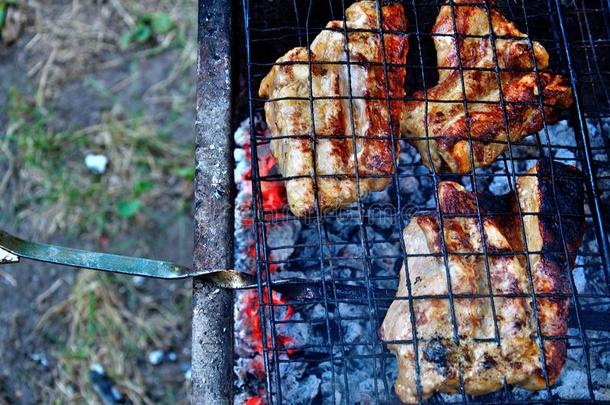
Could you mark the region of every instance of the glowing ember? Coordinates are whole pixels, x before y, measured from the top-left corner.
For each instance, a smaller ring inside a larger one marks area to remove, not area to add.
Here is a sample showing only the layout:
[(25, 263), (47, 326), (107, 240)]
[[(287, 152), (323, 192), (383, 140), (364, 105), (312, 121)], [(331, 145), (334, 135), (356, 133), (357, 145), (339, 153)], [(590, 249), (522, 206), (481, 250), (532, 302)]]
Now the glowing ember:
[(248, 398), (244, 403), (244, 405), (264, 405), (265, 403), (261, 398), (260, 396), (255, 396)]
[[(254, 290), (238, 293), (236, 309), (236, 338), (244, 353), (240, 354), (240, 364), (243, 365), (237, 373), (248, 387), (249, 395), (240, 397), (236, 402), (248, 405), (262, 405), (267, 403), (264, 387), (265, 381), (263, 334), (263, 327), (260, 315), (260, 304), (263, 303), (265, 311), (274, 311), (276, 319), (286, 321), (292, 319), (295, 313), (294, 308), (285, 304), (286, 300), (277, 293), (272, 291), (270, 306), (268, 290), (264, 290), (263, 296), (259, 297), (258, 292)], [(238, 147), (235, 154), (237, 163), (236, 176), (239, 192), (236, 216), (239, 220), (237, 232), (242, 234), (238, 241), (236, 262), (243, 263), (241, 270), (256, 273), (256, 253), (253, 230), (252, 203), (252, 170), (250, 166), (251, 156), (248, 126), (245, 122), (236, 133), (236, 143)], [(281, 216), (287, 204), (285, 187), (281, 181), (260, 181), (263, 207), (268, 217)], [(259, 177), (272, 176), (275, 172), (275, 160), (270, 152), (268, 145), (260, 146), (257, 151)], [(288, 348), (294, 344), (294, 339), (282, 331), (276, 331), (275, 338), (268, 332), (266, 337), (269, 350), (275, 342), (275, 348), (284, 350), (288, 355), (293, 352)], [(267, 130), (261, 125), (257, 125), (257, 139), (264, 139)], [(269, 264), (270, 273), (275, 274), (281, 271), (280, 265)], [(296, 232), (290, 229), (277, 229), (282, 234), (290, 235)], [(276, 225), (272, 224), (268, 226), (268, 232), (273, 232)]]
[[(279, 181), (260, 181), (260, 185), (263, 203), (263, 209), (267, 212), (273, 212), (273, 217), (278, 216), (285, 210), (287, 205), (286, 192), (283, 182)], [(259, 147), (258, 157), (258, 165), (259, 177), (265, 177), (274, 174), (276, 162), (268, 147)], [(252, 193), (251, 185), (252, 175), (252, 170), (249, 164), (248, 164), (240, 179), (244, 192)], [(245, 137), (243, 140), (243, 156), (249, 163), (251, 160), (251, 146), (249, 138)], [(242, 218), (242, 226), (248, 227), (253, 225), (252, 218), (248, 216)], [(251, 210), (252, 205), (251, 198), (246, 202)], [(263, 139), (266, 134), (266, 130), (262, 129)]]

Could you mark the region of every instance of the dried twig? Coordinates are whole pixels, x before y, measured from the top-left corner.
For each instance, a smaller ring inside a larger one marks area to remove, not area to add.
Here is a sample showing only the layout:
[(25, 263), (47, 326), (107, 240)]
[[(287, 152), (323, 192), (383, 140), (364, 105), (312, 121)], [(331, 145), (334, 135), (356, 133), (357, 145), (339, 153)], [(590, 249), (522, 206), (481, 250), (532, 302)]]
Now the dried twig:
[(13, 287), (17, 287), (17, 282), (15, 278), (10, 274), (6, 272), (2, 271), (0, 271), (0, 279), (4, 280), (5, 282)]
[(57, 279), (49, 288), (39, 295), (36, 299), (37, 307), (42, 310), (44, 302), (49, 298), (61, 287), (64, 282), (62, 279)]
[(56, 57), (58, 49), (54, 47), (48, 58), (41, 71), (38, 87), (36, 95), (36, 104), (42, 107), (44, 105), (45, 95), (45, 90), (47, 82), (49, 76), (49, 72), (52, 67)]

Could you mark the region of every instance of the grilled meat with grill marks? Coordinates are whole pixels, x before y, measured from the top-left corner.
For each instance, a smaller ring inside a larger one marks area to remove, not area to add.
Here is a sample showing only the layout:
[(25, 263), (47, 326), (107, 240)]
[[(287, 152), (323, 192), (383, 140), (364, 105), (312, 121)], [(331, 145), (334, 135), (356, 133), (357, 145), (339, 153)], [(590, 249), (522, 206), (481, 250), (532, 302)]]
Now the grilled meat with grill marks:
[[(403, 104), (405, 72), (405, 65), (408, 47), (407, 22), (402, 5), (394, 4), (381, 7), (382, 28), (391, 32), (380, 35), (376, 1), (359, 1), (345, 11), (347, 28), (342, 21), (331, 21), (311, 44), (309, 55), (305, 47), (294, 48), (279, 59), (260, 85), (259, 95), (269, 99), (265, 104), (266, 120), (272, 136), (271, 147), (282, 176), (291, 178), (286, 181), (287, 196), (291, 211), (298, 216), (315, 213), (314, 164), (316, 177), (318, 202), (321, 211), (327, 211), (348, 205), (369, 191), (384, 189), (395, 170), (392, 147), (398, 149), (390, 137), (398, 134)], [(348, 40), (346, 45), (345, 28), (348, 32)], [(357, 183), (356, 172), (361, 179)], [(393, 66), (384, 65), (384, 60)]]
[[(418, 355), (422, 399), (428, 398), (436, 392), (454, 393), (459, 391), (461, 372), (466, 394), (476, 395), (492, 392), (502, 387), (503, 381), (532, 390), (542, 389), (546, 386), (541, 361), (541, 351), (537, 337), (538, 323), (534, 315), (528, 272), (531, 271), (535, 293), (569, 293), (566, 277), (583, 237), (584, 224), (583, 220), (582, 179), (577, 169), (557, 163), (550, 164), (540, 160), (526, 175), (518, 178), (517, 193), (523, 216), (522, 226), (514, 193), (499, 197), (487, 195), (477, 197), (459, 184), (447, 181), (439, 184), (438, 197), (443, 220), (442, 229), (436, 216), (415, 216), (404, 230), (408, 273), (412, 291), (414, 317), (418, 340)], [(394, 387), (398, 395), (406, 403), (418, 401), (414, 349), (410, 342), (413, 336), (406, 278), (407, 274), (404, 267), (401, 271), (396, 300), (391, 304), (381, 328), (381, 335), (398, 359), (399, 373)], [(546, 338), (566, 335), (569, 299), (565, 296), (536, 298), (539, 323), (544, 339), (544, 351), (549, 384), (553, 384), (560, 373), (566, 357), (565, 340)], [(447, 275), (449, 274), (452, 293), (472, 295), (453, 299), (457, 329), (453, 330)], [(558, 209), (561, 214), (562, 229), (553, 215)], [(482, 215), (482, 225), (477, 218), (477, 202)], [(446, 295), (438, 298), (415, 298), (427, 295)], [(488, 298), (489, 286), (496, 297)], [(447, 264), (441, 254), (444, 249), (447, 254)], [(554, 195), (552, 176), (556, 178)], [(567, 258), (563, 245), (564, 239), (568, 253)], [(499, 346), (493, 339), (498, 336)], [(524, 255), (524, 251), (537, 253)]]
[[(439, 70), (439, 84), (428, 90), (415, 93), (415, 100), (406, 103), (400, 130), (418, 149), (425, 164), (437, 170), (464, 173), (490, 164), (502, 153), (508, 149), (507, 126), (511, 142), (518, 141), (527, 135), (535, 133), (543, 128), (545, 119), (547, 123), (556, 123), (561, 108), (568, 108), (573, 100), (571, 90), (566, 80), (560, 76), (542, 71), (548, 68), (549, 55), (541, 44), (530, 40), (496, 8), (493, 0), (453, 0), (454, 6), (446, 5), (442, 6), (432, 31), (437, 53), (437, 63)], [(539, 103), (539, 93), (544, 103), (544, 116)], [(500, 87), (503, 94), (505, 115), (500, 100)], [(490, 19), (495, 41), (490, 40)], [(472, 139), (472, 151), (468, 140)], [(468, 103), (465, 110), (464, 99)], [(419, 101), (427, 98), (429, 102)], [(495, 71), (497, 65), (499, 73)]]

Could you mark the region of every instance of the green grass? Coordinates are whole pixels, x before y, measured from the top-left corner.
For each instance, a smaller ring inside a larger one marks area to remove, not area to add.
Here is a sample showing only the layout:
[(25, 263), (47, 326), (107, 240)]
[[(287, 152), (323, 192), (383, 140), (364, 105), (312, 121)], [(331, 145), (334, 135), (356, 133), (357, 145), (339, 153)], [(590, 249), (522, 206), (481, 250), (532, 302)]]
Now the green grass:
[[(25, 31), (38, 39), (28, 48), (18, 50), (26, 61), (30, 80), (36, 87), (29, 92), (13, 90), (8, 95), (7, 122), (0, 125), (5, 132), (0, 134), (0, 169), (9, 161), (11, 181), (7, 187), (0, 174), (0, 197), (8, 202), (1, 208), (9, 213), (9, 222), (24, 223), (24, 235), (41, 239), (59, 233), (83, 248), (90, 242), (110, 241), (109, 250), (131, 254), (149, 248), (145, 235), (156, 235), (191, 208), (194, 153), (193, 142), (180, 143), (175, 135), (184, 127), (185, 111), (192, 109), (194, 94), (192, 71), (196, 56), (196, 3), (192, 1), (121, 0), (117, 2), (33, 3), (32, 22)], [(39, 321), (37, 333), (49, 342), (48, 351), (58, 362), (50, 371), (54, 377), (52, 386), (42, 388), (43, 403), (101, 403), (89, 380), (89, 368), (93, 362), (100, 363), (132, 403), (175, 403), (188, 397), (186, 385), (181, 382), (165, 381), (145, 359), (150, 348), (167, 348), (188, 340), (190, 297), (190, 283), (175, 286), (173, 292), (160, 294), (148, 282), (143, 286), (137, 285), (128, 277), (80, 271), (74, 279), (69, 296), (47, 309)], [(109, 106), (95, 125), (85, 128), (60, 125), (64, 116), (52, 106), (62, 102), (62, 88), (65, 84), (82, 82), (89, 91)], [(155, 63), (155, 56), (170, 50), (175, 54), (171, 67), (160, 82), (152, 84), (143, 98), (134, 99), (124, 93), (137, 93), (140, 80), (147, 72), (141, 65)], [(111, 160), (104, 175), (92, 174), (85, 166), (84, 159), (87, 153), (103, 153)], [(100, 74), (99, 62), (113, 62), (118, 76), (108, 80)], [(162, 393), (152, 400), (154, 389), (145, 383), (145, 377), (164, 386)], [(141, 111), (160, 111), (156, 117), (147, 116)], [(157, 302), (158, 295), (170, 297), (168, 302)], [(137, 250), (129, 236), (136, 236)], [(120, 46), (122, 36), (128, 50)], [(57, 49), (56, 59), (49, 57)]]
[[(68, 331), (68, 339), (62, 344), (57, 344), (52, 354), (58, 359), (60, 366), (57, 371), (57, 385), (79, 387), (75, 390), (65, 390), (59, 389), (51, 391), (46, 403), (95, 403), (96, 395), (88, 378), (91, 363), (101, 363), (107, 373), (133, 403), (152, 403), (146, 392), (144, 376), (146, 365), (146, 354), (151, 348), (161, 348), (171, 346), (173, 335), (179, 332), (180, 323), (173, 302), (160, 303), (145, 299), (144, 291), (121, 292), (121, 287), (129, 285), (124, 278), (91, 272), (82, 272), (76, 280), (69, 298), (50, 308), (43, 317), (38, 326), (43, 332), (49, 325)], [(168, 386), (165, 394), (167, 403), (175, 403), (176, 391), (177, 387)], [(178, 302), (189, 301), (188, 289), (176, 296)], [(130, 305), (124, 303), (131, 295), (134, 301)]]
[[(162, 126), (148, 117), (134, 114), (127, 118), (105, 113), (99, 124), (88, 128), (72, 129), (56, 129), (54, 110), (45, 111), (31, 99), (14, 90), (9, 94), (7, 132), (4, 140), (8, 142), (16, 178), (14, 214), (32, 222), (37, 239), (61, 229), (66, 236), (80, 237), (85, 234), (98, 240), (111, 239), (126, 230), (139, 235), (145, 232), (157, 232), (191, 206), (194, 152), (193, 144), (179, 144), (170, 135), (174, 131), (172, 119)], [(89, 368), (93, 362), (103, 364), (108, 374), (132, 403), (154, 403), (148, 396), (144, 375), (155, 371), (145, 370), (146, 354), (150, 347), (170, 347), (175, 337), (183, 334), (183, 315), (190, 304), (190, 291), (187, 284), (176, 290), (170, 303), (157, 303), (127, 277), (81, 271), (75, 279), (70, 295), (60, 303), (48, 309), (39, 322), (39, 329), (52, 345), (51, 353), (58, 361), (54, 387), (44, 390), (47, 403), (99, 403), (98, 398), (89, 379)], [(99, 175), (89, 172), (84, 163), (86, 153), (102, 153), (109, 157), (110, 163), (105, 174)], [(169, 386), (164, 399), (174, 404), (178, 390), (184, 398), (184, 386)], [(116, 243), (112, 248), (120, 250), (130, 248)], [(169, 211), (168, 215), (160, 216), (159, 210)]]
[[(37, 212), (38, 224), (48, 228), (39, 230), (49, 234), (57, 230), (68, 230), (76, 235), (86, 233), (95, 237), (111, 236), (124, 229), (135, 220), (144, 223), (155, 219), (153, 214), (161, 207), (171, 207), (178, 212), (189, 204), (191, 196), (184, 190), (190, 190), (194, 173), (192, 168), (194, 148), (191, 144), (179, 145), (167, 136), (171, 129), (163, 128), (157, 129), (156, 124), (148, 117), (136, 115), (123, 120), (106, 113), (101, 123), (93, 127), (76, 130), (67, 129), (59, 130), (54, 128), (53, 112), (44, 112), (33, 102), (16, 91), (10, 91), (8, 108), (8, 136), (18, 172), (20, 194), (17, 199), (16, 211), (23, 213)], [(92, 173), (85, 167), (84, 158), (87, 153), (98, 153), (106, 155), (111, 161), (106, 171), (102, 176)]]

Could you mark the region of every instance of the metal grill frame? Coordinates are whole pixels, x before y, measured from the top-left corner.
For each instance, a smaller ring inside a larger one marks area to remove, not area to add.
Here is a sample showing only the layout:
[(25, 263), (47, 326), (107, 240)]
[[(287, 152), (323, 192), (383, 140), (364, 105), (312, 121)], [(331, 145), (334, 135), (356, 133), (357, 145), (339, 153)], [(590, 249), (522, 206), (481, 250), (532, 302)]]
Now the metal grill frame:
[[(233, 209), (234, 201), (232, 125), (232, 4), (223, 0), (200, 0), (198, 7), (198, 48), (197, 82), (195, 176), (194, 188), (195, 200), (195, 225), (193, 270), (198, 271), (209, 269), (233, 269)], [(218, 287), (203, 277), (193, 279), (192, 326), (192, 397), (193, 403), (228, 403), (233, 391), (233, 315), (234, 291)]]
[[(591, 7), (582, 0), (576, 0), (572, 7), (562, 5), (560, 0), (547, 0), (548, 20), (553, 38), (546, 41), (555, 44), (556, 49), (547, 49), (556, 63), (564, 70), (550, 69), (569, 78), (574, 95), (574, 103), (570, 110), (570, 123), (575, 131), (576, 150), (572, 165), (579, 167), (586, 177), (586, 202), (590, 211), (585, 217), (585, 226), (594, 228), (600, 263), (596, 263), (604, 273), (606, 289), (610, 288), (610, 251), (606, 231), (608, 218), (603, 210), (602, 193), (609, 193), (607, 178), (597, 173), (609, 167), (608, 161), (599, 161), (594, 157), (601, 152), (590, 144), (587, 121), (595, 120), (602, 131), (602, 119), (610, 117), (610, 100), (607, 87), (609, 74), (599, 64), (599, 48), (607, 47), (610, 51), (610, 29), (607, 22), (610, 18), (610, 4), (604, 0), (595, 0), (595, 7)], [(262, 100), (256, 96), (262, 72), (269, 70), (275, 60), (264, 63), (253, 60), (252, 44), (258, 40), (273, 40), (274, 28), (258, 29), (256, 17), (251, 10), (251, 0), (242, 0), (248, 93), (248, 106), (251, 134), (253, 201), (257, 271), (259, 281), (260, 313), (263, 323), (263, 346), (265, 350), (264, 360), (267, 378), (267, 395), (270, 403), (283, 403), (279, 363), (290, 361), (307, 361), (302, 358), (284, 360), (281, 355), (286, 350), (277, 341), (277, 326), (286, 321), (276, 320), (274, 307), (285, 305), (303, 305), (299, 303), (274, 304), (271, 290), (262, 288), (263, 281), (272, 279), (270, 265), (292, 263), (299, 260), (274, 261), (270, 257), (270, 252), (283, 246), (269, 246), (267, 238), (267, 227), (272, 223), (297, 220), (289, 214), (266, 211), (263, 206), (262, 183), (267, 182), (284, 181), (288, 179), (278, 176), (261, 176), (258, 170), (257, 146), (270, 141), (255, 137), (255, 115), (260, 113), (262, 105), (271, 100)], [(583, 348), (590, 403), (595, 401), (589, 355), (591, 341), (580, 321), (583, 310), (580, 300), (610, 300), (610, 293), (596, 294), (577, 294), (572, 271), (568, 272), (570, 306), (575, 309), (578, 336), (543, 336), (537, 312), (536, 298), (551, 296), (565, 299), (563, 294), (536, 294), (530, 268), (529, 255), (534, 253), (527, 248), (523, 217), (533, 213), (523, 213), (519, 205), (519, 215), (525, 251), (510, 254), (524, 254), (531, 292), (527, 295), (533, 308), (539, 348), (546, 339), (563, 339), (567, 341), (580, 341), (579, 345), (567, 345), (571, 348)], [(375, 374), (385, 373), (386, 359), (390, 355), (376, 335), (379, 325), (379, 303), (382, 299), (374, 297), (374, 282), (371, 278), (371, 243), (377, 243), (368, 238), (366, 223), (366, 209), (360, 196), (353, 209), (348, 209), (359, 223), (362, 260), (367, 275), (364, 281), (367, 290), (366, 303), (369, 309), (369, 330)], [(491, 287), (488, 294), (465, 295), (453, 293), (450, 273), (448, 269), (448, 251), (441, 231), (442, 257), (445, 263), (448, 294), (430, 297), (412, 297), (407, 258), (420, 255), (409, 254), (406, 249), (402, 231), (406, 225), (402, 213), (406, 208), (397, 192), (394, 216), (402, 253), (401, 258), (406, 269), (412, 329), (416, 330), (413, 302), (417, 299), (443, 298), (449, 300), (454, 342), (460, 343), (453, 300), (459, 298), (490, 298), (494, 318), (495, 337), (491, 340), (498, 343), (500, 339), (493, 301), (494, 297), (519, 298), (514, 294), (493, 294)], [(344, 0), (337, 2), (322, 0), (305, 0), (307, 15), (303, 21), (296, 0), (292, 2), (273, 1), (270, 5), (284, 7), (287, 13), (293, 13), (294, 22), (274, 30), (280, 33), (293, 31), (303, 46), (309, 47), (316, 34), (325, 28), (311, 26), (308, 19), (313, 7), (328, 7), (328, 20), (342, 18), (346, 27), (344, 11), (349, 4)], [(332, 280), (333, 262), (327, 254), (332, 242), (328, 239), (327, 222), (336, 219), (340, 214), (332, 212), (322, 215), (317, 196), (317, 181), (320, 176), (312, 175), (315, 196), (315, 215), (308, 219), (314, 221), (318, 231), (319, 258), (305, 258), (319, 262), (319, 278)], [(430, 33), (421, 31), (418, 11), (426, 7), (434, 7), (438, 10), (444, 1), (402, 0), (403, 6), (411, 11), (416, 18), (409, 20), (408, 35), (416, 37), (417, 48), (411, 46), (409, 53), (417, 52), (419, 65), (406, 67), (413, 69), (419, 68), (424, 89), (430, 89), (435, 83), (426, 83), (426, 70), (438, 68), (425, 64), (420, 37), (432, 37)], [(509, 150), (497, 159), (504, 165), (504, 172), (496, 176), (505, 176), (512, 192), (516, 194), (515, 184), (518, 177), (525, 174), (515, 172), (515, 162), (521, 159), (513, 156), (512, 149), (521, 145), (532, 145), (531, 139), (512, 143), (508, 138)], [(525, 0), (517, 0), (514, 13), (523, 15), (520, 27), (527, 36), (531, 50), (533, 40), (542, 40), (530, 33), (530, 20), (536, 18), (529, 15)], [(605, 99), (597, 100), (602, 110), (592, 110), (582, 101), (591, 94), (583, 94), (583, 78), (586, 74), (592, 77), (586, 83), (600, 92)], [(345, 356), (345, 345), (339, 332), (339, 342), (334, 342), (328, 332), (326, 346), (333, 371), (333, 379), (342, 377), (347, 385), (347, 375), (335, 374), (335, 345)], [(595, 43), (590, 22), (593, 12), (607, 16), (605, 27), (601, 28), (605, 34), (604, 43)], [(552, 158), (552, 151), (568, 146), (551, 144), (545, 118), (544, 136), (533, 136), (543, 158), (545, 149)], [(507, 71), (498, 67), (495, 45), (496, 34), (489, 35), (496, 61), (494, 70), (499, 83), (503, 121), (507, 134), (506, 104), (500, 83), (500, 71)], [(327, 330), (330, 331), (329, 306), (339, 301), (326, 291), (326, 283), (321, 283), (324, 294), (323, 305), (327, 314), (325, 321)], [(557, 252), (568, 257), (567, 243), (563, 234), (562, 217), (557, 201), (557, 197), (553, 189), (555, 208), (562, 240), (563, 252)], [(415, 352), (418, 394), (421, 402), (421, 384), (419, 380), (418, 347), (417, 333), (412, 340), (398, 343), (412, 344)], [(574, 62), (575, 54), (581, 51), (581, 47), (591, 53), (584, 67), (590, 71), (584, 71)], [(391, 398), (392, 382), (383, 377), (383, 387), (378, 387), (375, 377), (375, 392), (382, 392), (385, 398)], [(564, 398), (554, 398), (546, 373), (546, 367), (542, 367), (546, 383), (546, 402), (561, 402)], [(538, 68), (534, 66), (534, 71), (539, 87), (537, 104), (544, 119), (545, 114)], [(390, 177), (398, 189), (400, 169), (394, 148), (392, 148), (395, 174)], [(581, 42), (575, 40), (566, 24), (575, 19), (578, 23)], [(316, 168), (316, 135), (294, 134), (309, 139)], [(435, 206), (432, 210), (443, 230), (443, 219), (447, 214), (441, 213), (435, 193)], [(466, 99), (464, 83), (462, 79), (463, 106), (469, 123), (468, 105), (479, 102)], [(439, 182), (447, 178), (434, 170), (429, 174), (436, 190)], [(470, 177), (473, 191), (477, 193), (477, 172), (473, 170), (463, 177)], [(313, 63), (342, 64), (352, 65), (347, 54), (347, 62), (313, 62), (310, 55), (307, 63), (311, 73)], [(469, 402), (474, 400), (465, 393), (460, 369), (461, 402)], [(309, 102), (312, 117), (314, 100), (319, 98), (313, 96), (310, 73)], [(352, 175), (358, 188), (361, 177), (358, 172), (356, 153), (354, 149), (356, 168)], [(477, 198), (477, 216), (481, 236), (485, 234), (482, 229), (482, 215)], [(505, 385), (503, 390), (508, 401), (518, 403), (511, 395), (511, 388)], [(604, 138), (605, 156), (610, 159), (610, 141)], [(384, 52), (383, 65), (387, 89), (388, 66)], [(484, 247), (485, 266), (489, 282), (488, 253)], [(379, 28), (375, 33), (383, 39), (383, 34), (392, 33)], [(352, 109), (354, 97), (350, 87), (348, 97)], [(550, 165), (553, 185), (558, 176)], [(546, 364), (544, 350), (540, 350), (542, 364)], [(305, 351), (311, 347), (292, 347), (292, 349)], [(388, 110), (392, 100), (389, 96), (385, 99)], [(458, 71), (465, 72), (460, 58)], [(351, 133), (355, 134), (352, 111)], [(470, 150), (473, 154), (472, 139), (469, 135)], [(334, 311), (341, 325), (340, 312)], [(355, 141), (357, 135), (345, 135)], [(456, 25), (454, 12), (452, 14), (454, 29)], [(398, 141), (391, 135), (392, 145)], [(466, 6), (481, 6), (478, 2)], [(487, 14), (490, 18), (489, 7), (486, 3)], [(426, 125), (426, 139), (430, 140)], [(344, 28), (346, 39), (348, 29)], [(591, 255), (585, 260), (593, 260)], [(413, 100), (407, 96), (404, 100)]]

